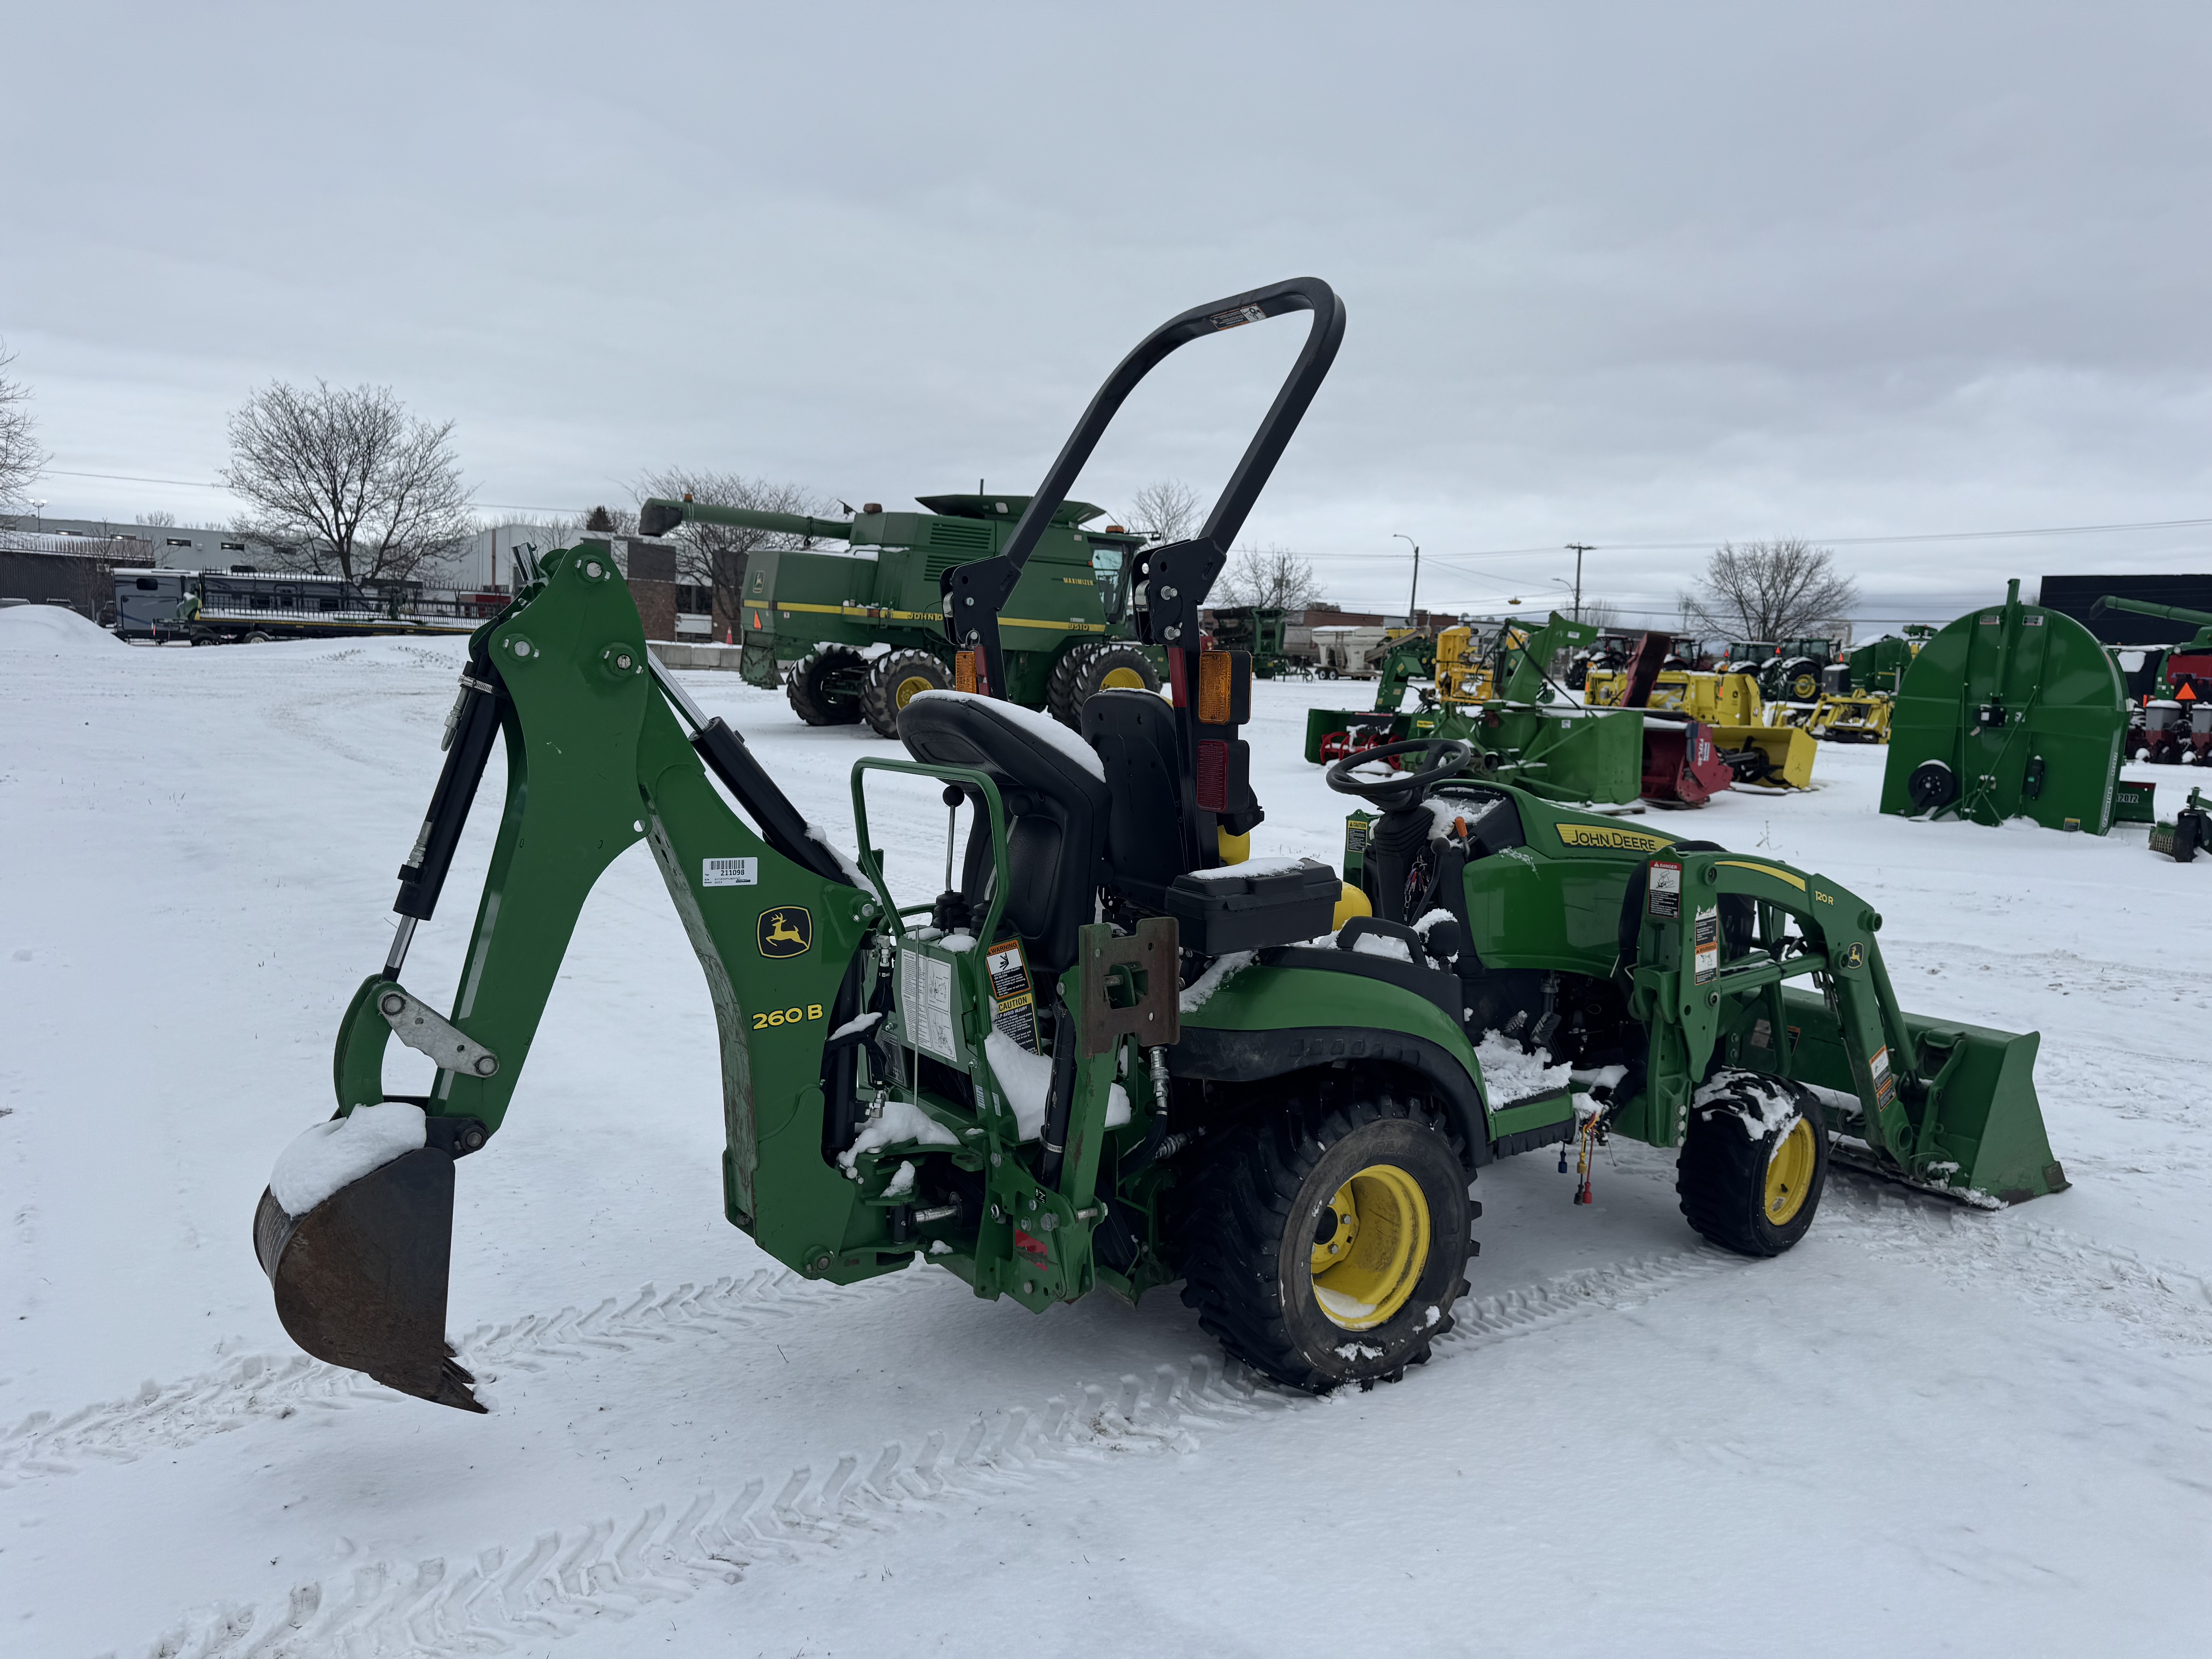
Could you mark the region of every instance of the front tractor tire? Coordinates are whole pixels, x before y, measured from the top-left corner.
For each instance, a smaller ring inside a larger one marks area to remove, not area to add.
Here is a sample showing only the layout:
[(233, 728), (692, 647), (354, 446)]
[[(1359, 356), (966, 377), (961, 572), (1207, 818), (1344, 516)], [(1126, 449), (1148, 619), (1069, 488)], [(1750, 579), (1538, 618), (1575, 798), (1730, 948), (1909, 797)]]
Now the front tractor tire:
[(1193, 1182), (1183, 1217), (1185, 1302), (1230, 1354), (1280, 1383), (1323, 1394), (1344, 1384), (1399, 1380), (1453, 1324), (1452, 1307), (1467, 1291), (1466, 1266), (1471, 1255), (1469, 1174), (1442, 1119), (1424, 1105), (1379, 1091), (1324, 1103), (1309, 1100), (1210, 1139), (1213, 1151)]
[(1744, 1074), (1691, 1110), (1676, 1173), (1680, 1207), (1692, 1228), (1711, 1243), (1747, 1257), (1772, 1257), (1796, 1245), (1811, 1226), (1825, 1188), (1829, 1150), (1818, 1101), (1809, 1091), (1775, 1079)]
[(1070, 727), (1079, 727), (1082, 708), (1096, 693), (1107, 689), (1139, 689), (1157, 693), (1160, 688), (1159, 673), (1147, 653), (1140, 647), (1123, 641), (1085, 641), (1064, 652), (1054, 666), (1048, 683), (1047, 706), (1048, 712)]
[(953, 690), (953, 672), (937, 655), (923, 648), (908, 648), (888, 652), (877, 659), (861, 697), (861, 712), (872, 730), (884, 738), (896, 738), (898, 714), (915, 696), (931, 690)]
[(809, 653), (793, 665), (786, 678), (787, 696), (792, 708), (808, 726), (823, 726), (855, 724), (862, 718), (862, 695), (868, 672), (867, 662), (854, 647), (830, 644)]

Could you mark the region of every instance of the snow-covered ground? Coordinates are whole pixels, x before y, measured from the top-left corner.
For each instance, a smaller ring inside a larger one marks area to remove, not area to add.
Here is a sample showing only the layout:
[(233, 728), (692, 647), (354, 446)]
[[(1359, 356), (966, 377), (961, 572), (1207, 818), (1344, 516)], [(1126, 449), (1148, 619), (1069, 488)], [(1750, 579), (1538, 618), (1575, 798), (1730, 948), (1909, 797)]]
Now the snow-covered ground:
[[(1887, 957), (1908, 1006), (2045, 1035), (2038, 1085), (2072, 1192), (1990, 1215), (1839, 1176), (1806, 1243), (1758, 1265), (1702, 1247), (1677, 1215), (1667, 1159), (1624, 1146), (1601, 1167), (1586, 1210), (1545, 1152), (1486, 1170), (1473, 1296), (1433, 1363), (1402, 1384), (1316, 1402), (1231, 1376), (1171, 1293), (1133, 1310), (1103, 1295), (1036, 1318), (926, 1268), (841, 1291), (787, 1276), (720, 1218), (714, 1031), (697, 968), (641, 849), (611, 870), (588, 907), (505, 1133), (461, 1170), (452, 1319), (492, 1414), (443, 1411), (304, 1360), (278, 1328), (247, 1235), (276, 1152), (329, 1109), (329, 1041), (346, 998), (385, 954), (394, 875), (429, 793), (459, 645), (333, 641), (209, 650), (125, 648), (52, 611), (0, 611), (0, 1653), (15, 1656), (332, 1653), (2104, 1653), (2201, 1650), (2212, 1560), (2212, 1116), (2207, 1110), (2212, 867), (2154, 859), (2138, 826), (2105, 839), (1906, 823), (1875, 814), (1881, 751), (1825, 746), (1808, 797), (1722, 796), (1695, 820), (1698, 834), (1824, 870), (1880, 906)], [(810, 816), (850, 836), (849, 762), (891, 750), (860, 729), (806, 730), (775, 696), (703, 672), (686, 684), (739, 728)], [(1305, 707), (1345, 689), (1281, 684), (1257, 689), (1258, 854), (1339, 855), (1342, 805), (1296, 757)], [(428, 995), (451, 985), (498, 797), (489, 787), (440, 917), (416, 944), (407, 977)], [(942, 822), (917, 798), (892, 825), (895, 876), (934, 889)]]

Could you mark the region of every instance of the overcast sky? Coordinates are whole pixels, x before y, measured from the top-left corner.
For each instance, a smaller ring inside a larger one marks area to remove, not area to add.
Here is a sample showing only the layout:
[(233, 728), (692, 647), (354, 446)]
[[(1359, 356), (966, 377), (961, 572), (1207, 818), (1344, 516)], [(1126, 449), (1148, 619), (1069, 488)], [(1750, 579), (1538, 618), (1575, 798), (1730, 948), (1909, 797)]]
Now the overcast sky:
[[(1573, 574), (1562, 543), (1589, 541), (1589, 592), (1664, 615), (1717, 540), (1799, 533), (1835, 544), (1876, 618), (1947, 617), (2047, 571), (2212, 569), (2212, 527), (1944, 542), (1845, 538), (2210, 518), (2212, 9), (2201, 4), (1331, 6), (1087, 5), (104, 5), (76, 0), (9, 13), (0, 320), (53, 454), (47, 514), (227, 519), (219, 491), (65, 474), (207, 481), (223, 464), (226, 413), (268, 380), (390, 384), (419, 413), (448, 418), (485, 510), (587, 507), (665, 465), (738, 470), (855, 501), (1035, 483), (1099, 379), (1150, 326), (1185, 307), (1293, 273), (1329, 279), (1350, 311), (1339, 363), (1247, 531), (1314, 557), (1333, 598), (1396, 610), (1406, 602), (1405, 532), (1424, 544), (1423, 599), (1487, 611)], [(1221, 483), (1304, 327), (1288, 319), (1179, 353), (1133, 401), (1076, 493), (1115, 510), (1147, 478)]]

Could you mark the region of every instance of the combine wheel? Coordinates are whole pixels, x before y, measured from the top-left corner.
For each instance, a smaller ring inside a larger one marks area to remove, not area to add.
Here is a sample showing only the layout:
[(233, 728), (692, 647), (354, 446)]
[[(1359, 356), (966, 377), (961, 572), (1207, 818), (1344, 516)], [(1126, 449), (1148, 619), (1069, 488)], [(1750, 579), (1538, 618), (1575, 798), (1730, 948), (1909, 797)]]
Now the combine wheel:
[(1140, 647), (1128, 643), (1090, 641), (1077, 645), (1063, 653), (1055, 665), (1048, 684), (1048, 708), (1057, 718), (1072, 727), (1079, 725), (1081, 709), (1091, 696), (1107, 689), (1137, 689), (1158, 692), (1160, 677), (1149, 657)]
[(1825, 1183), (1829, 1153), (1816, 1097), (1775, 1079), (1747, 1075), (1737, 1079), (1725, 1091), (1692, 1108), (1678, 1164), (1677, 1189), (1680, 1209), (1694, 1230), (1717, 1246), (1755, 1258), (1778, 1255), (1798, 1242), (1811, 1225)]
[(861, 695), (869, 667), (859, 651), (850, 646), (830, 645), (811, 652), (792, 665), (785, 684), (790, 706), (807, 725), (818, 726), (856, 724), (862, 717)]
[(1194, 1183), (1183, 1223), (1187, 1303), (1230, 1353), (1283, 1384), (1320, 1394), (1347, 1382), (1399, 1380), (1407, 1365), (1426, 1360), (1431, 1342), (1453, 1327), (1452, 1306), (1468, 1290), (1464, 1269), (1471, 1254), (1468, 1176), (1453, 1139), (1429, 1108), (1379, 1091), (1328, 1106), (1309, 1100), (1224, 1135)]
[(912, 648), (890, 652), (877, 659), (860, 702), (866, 723), (882, 738), (896, 738), (898, 714), (914, 696), (926, 690), (953, 689), (953, 675), (939, 658), (926, 649)]

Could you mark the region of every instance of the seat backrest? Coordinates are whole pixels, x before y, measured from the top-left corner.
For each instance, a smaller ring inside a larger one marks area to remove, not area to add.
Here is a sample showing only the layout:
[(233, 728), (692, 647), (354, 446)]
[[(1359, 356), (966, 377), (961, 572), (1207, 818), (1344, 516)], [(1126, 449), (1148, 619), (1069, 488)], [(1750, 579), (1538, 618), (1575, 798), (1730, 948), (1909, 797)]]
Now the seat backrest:
[(1101, 759), (1111, 799), (1104, 836), (1108, 881), (1127, 886), (1140, 899), (1201, 865), (1194, 835), (1182, 813), (1182, 769), (1171, 706), (1155, 693), (1132, 689), (1103, 690), (1091, 696), (1081, 710), (1082, 732)]
[[(999, 789), (1009, 817), (1007, 918), (1023, 940), (1034, 967), (1055, 974), (1077, 959), (1077, 930), (1092, 919), (1110, 801), (1103, 766), (1077, 735), (1048, 716), (995, 699), (951, 691), (929, 691), (915, 696), (900, 713), (897, 733), (914, 758), (927, 764), (960, 766), (983, 771)], [(965, 896), (981, 916), (990, 867), (987, 836), (979, 820), (980, 849), (972, 838), (963, 879)]]

